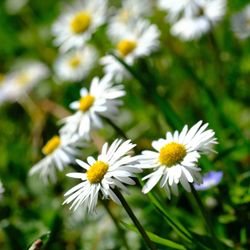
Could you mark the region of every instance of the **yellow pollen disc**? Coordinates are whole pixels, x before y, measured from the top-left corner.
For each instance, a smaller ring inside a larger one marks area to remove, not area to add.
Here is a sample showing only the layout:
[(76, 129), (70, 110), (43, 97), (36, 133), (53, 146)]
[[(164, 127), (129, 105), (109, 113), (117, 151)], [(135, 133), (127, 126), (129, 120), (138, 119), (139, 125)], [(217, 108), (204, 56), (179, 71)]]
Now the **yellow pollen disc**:
[(74, 33), (78, 34), (83, 33), (88, 29), (91, 23), (91, 16), (86, 12), (83, 11), (76, 14), (71, 21), (70, 26), (71, 24), (71, 29)]
[(81, 98), (80, 100), (80, 104), (79, 109), (82, 111), (86, 112), (93, 104), (95, 99), (94, 97), (90, 95), (86, 95), (86, 96)]
[(160, 163), (168, 167), (170, 167), (178, 163), (183, 160), (187, 153), (186, 150), (185, 146), (183, 144), (175, 143), (177, 142), (172, 142), (167, 144), (160, 149), (160, 153), (159, 158)]
[(97, 183), (101, 182), (101, 181), (106, 173), (109, 167), (110, 166), (106, 163), (101, 161), (97, 161), (88, 169), (87, 174), (87, 178), (91, 184)]
[(52, 153), (60, 144), (61, 140), (60, 142), (60, 137), (58, 136), (53, 136), (46, 144), (42, 149), (43, 154), (48, 155)]
[(21, 73), (17, 78), (18, 84), (22, 86), (28, 83), (29, 82), (29, 78), (27, 74), (23, 73)]
[(135, 41), (129, 40), (121, 40), (117, 45), (117, 49), (122, 57), (124, 57), (131, 53), (136, 48), (137, 44)]
[(69, 64), (71, 68), (75, 69), (80, 65), (80, 61), (81, 62), (79, 57), (75, 56), (76, 57), (72, 57), (69, 61)]

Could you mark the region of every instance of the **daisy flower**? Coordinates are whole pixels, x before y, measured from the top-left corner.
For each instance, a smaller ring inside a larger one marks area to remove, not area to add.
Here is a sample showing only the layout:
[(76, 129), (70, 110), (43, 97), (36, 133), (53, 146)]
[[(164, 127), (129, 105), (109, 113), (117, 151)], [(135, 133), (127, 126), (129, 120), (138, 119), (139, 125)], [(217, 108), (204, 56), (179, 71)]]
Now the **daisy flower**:
[(92, 128), (101, 128), (102, 126), (101, 116), (113, 119), (118, 112), (118, 108), (122, 103), (119, 98), (125, 95), (125, 92), (122, 85), (113, 85), (111, 75), (107, 75), (100, 80), (97, 76), (92, 80), (89, 91), (85, 88), (81, 88), (80, 93), (81, 99), (70, 104), (70, 107), (77, 111), (72, 115), (65, 118), (61, 121), (66, 124), (62, 127), (61, 132), (67, 134), (77, 134), (82, 137), (89, 138), (89, 134)]
[(169, 10), (169, 20), (174, 23), (170, 31), (172, 35), (177, 36), (181, 39), (185, 41), (201, 38), (200, 37), (204, 34), (210, 30), (214, 24), (221, 20), (225, 13), (226, 7), (226, 0), (181, 0), (176, 3), (172, 0), (168, 1), (162, 1), (159, 1), (159, 5), (164, 9)]
[(62, 135), (55, 135), (46, 143), (42, 149), (42, 153), (46, 156), (42, 160), (33, 166), (30, 170), (29, 174), (31, 175), (39, 173), (42, 180), (46, 183), (50, 180), (54, 182), (56, 181), (56, 170), (63, 171), (64, 167), (75, 161), (75, 157), (81, 154), (80, 147), (86, 146), (82, 140), (75, 136), (70, 138), (66, 136)]
[(153, 172), (143, 178), (148, 180), (143, 189), (144, 194), (148, 192), (159, 182), (161, 187), (165, 189), (169, 198), (170, 198), (171, 191), (176, 195), (178, 195), (178, 186), (179, 181), (186, 191), (190, 192), (190, 183), (195, 183), (199, 184), (202, 183), (202, 178), (200, 172), (201, 169), (197, 167), (198, 161), (202, 153), (208, 153), (212, 151), (212, 146), (218, 142), (214, 136), (214, 131), (210, 129), (206, 130), (208, 124), (201, 124), (204, 122), (200, 121), (191, 128), (189, 130), (187, 125), (185, 125), (181, 132), (176, 131), (172, 134), (169, 132), (166, 133), (166, 138), (157, 140), (152, 142), (152, 146), (156, 151), (143, 151), (141, 156), (139, 156), (139, 160), (141, 168), (154, 168)]
[(23, 63), (21, 67), (17, 69), (13, 72), (6, 75), (1, 86), (1, 90), (3, 90), (0, 94), (0, 100), (7, 101), (15, 101), (17, 100), (27, 93), (37, 84), (43, 80), (48, 77), (49, 73), (48, 68), (43, 64), (39, 62), (34, 61), (34, 62), (30, 61), (30, 62)]
[(211, 171), (205, 174), (204, 173), (203, 179), (203, 183), (201, 184), (194, 184), (195, 189), (198, 190), (205, 190), (210, 189), (210, 188), (219, 184), (223, 176), (223, 172), (221, 171)]
[[(109, 30), (110, 36), (113, 37), (112, 41), (116, 42), (116, 47), (115, 54), (123, 59), (127, 64), (132, 65), (137, 57), (138, 58), (150, 55), (153, 51), (157, 50), (159, 46), (159, 39), (160, 33), (156, 25), (152, 25), (146, 20), (137, 20), (136, 22), (120, 29), (120, 31), (116, 30)], [(109, 73), (113, 75), (116, 80), (120, 81), (124, 77), (126, 70), (117, 60), (110, 55), (108, 55), (101, 58), (101, 64), (104, 65), (104, 70), (106, 74)]]
[(250, 4), (246, 6), (244, 10), (234, 15), (233, 15), (231, 23), (232, 23), (232, 28), (235, 33), (236, 36), (241, 39), (245, 39), (249, 37), (250, 35)]
[(125, 26), (132, 22), (132, 23), (136, 21), (139, 18), (145, 17), (145, 16), (149, 15), (152, 9), (152, 5), (150, 1), (148, 0), (135, 1), (133, 0), (125, 0), (120, 4), (122, 4), (121, 8), (117, 10), (116, 11), (114, 16), (110, 18), (109, 24), (111, 30), (114, 29), (119, 32), (119, 27), (121, 26)]
[(1, 181), (0, 182), (0, 201), (2, 198), (3, 194), (5, 190)]
[(173, 0), (158, 0), (158, 6), (159, 8), (168, 12), (167, 19), (168, 21), (173, 22), (182, 14), (184, 10), (187, 10), (188, 12), (192, 11), (196, 4), (195, 2), (198, 0), (177, 0), (179, 1)]
[(59, 56), (59, 57), (55, 63), (55, 70), (57, 75), (60, 80), (65, 81), (72, 81), (70, 82), (83, 80), (88, 74), (93, 67), (97, 59), (97, 54), (96, 50), (92, 47), (88, 46), (86, 46), (82, 49), (81, 49), (70, 51), (64, 54)]
[(109, 148), (107, 143), (105, 143), (102, 148), (101, 153), (95, 160), (93, 157), (88, 157), (86, 163), (78, 159), (77, 162), (86, 172), (82, 173), (69, 173), (67, 176), (81, 180), (81, 182), (64, 194), (69, 197), (62, 204), (68, 204), (72, 202), (70, 209), (74, 208), (75, 211), (81, 204), (91, 212), (95, 210), (99, 194), (102, 194), (104, 198), (111, 198), (115, 203), (121, 204), (118, 198), (115, 194), (112, 189), (118, 188), (126, 192), (128, 191), (124, 184), (133, 185), (136, 183), (131, 179), (134, 173), (140, 172), (140, 168), (137, 168), (135, 164), (137, 157), (128, 155), (129, 153), (136, 145), (131, 143), (130, 140), (124, 141), (116, 139)]
[(52, 32), (56, 38), (55, 39), (55, 45), (60, 47), (63, 52), (64, 52), (74, 47), (78, 48), (83, 46), (91, 37), (98, 27), (104, 23), (106, 18), (107, 2), (106, 0), (93, 0), (89, 1), (85, 0), (79, 0), (62, 14), (52, 27)]

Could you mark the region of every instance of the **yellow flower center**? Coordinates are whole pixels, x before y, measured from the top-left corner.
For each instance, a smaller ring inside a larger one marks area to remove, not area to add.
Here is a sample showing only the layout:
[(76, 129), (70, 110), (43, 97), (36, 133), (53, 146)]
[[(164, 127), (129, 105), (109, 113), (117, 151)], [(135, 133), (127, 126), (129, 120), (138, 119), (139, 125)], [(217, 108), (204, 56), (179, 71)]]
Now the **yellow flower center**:
[(106, 173), (109, 167), (110, 166), (106, 163), (101, 161), (97, 161), (88, 169), (87, 174), (87, 178), (91, 184), (97, 183), (101, 182), (101, 181)]
[(73, 57), (69, 60), (69, 66), (74, 69), (75, 69), (79, 66), (81, 62), (79, 57), (77, 56)]
[(91, 17), (87, 12), (81, 11), (75, 15), (71, 21), (70, 26), (71, 24), (71, 29), (74, 33), (79, 34), (84, 33), (89, 27), (91, 23)]
[(121, 40), (117, 45), (117, 49), (122, 57), (124, 57), (131, 53), (136, 48), (137, 44), (135, 41), (129, 40)]
[(94, 97), (90, 95), (86, 95), (86, 96), (81, 98), (80, 100), (80, 104), (79, 109), (84, 112), (86, 112), (93, 104), (95, 99)]
[(17, 77), (17, 81), (20, 86), (26, 85), (29, 81), (29, 78), (27, 74), (23, 73), (22, 73)]
[(53, 136), (46, 144), (42, 149), (43, 154), (48, 155), (50, 154), (60, 145), (61, 141), (59, 136)]
[(175, 143), (177, 142), (172, 142), (167, 144), (160, 149), (160, 153), (159, 158), (160, 163), (168, 167), (170, 167), (178, 163), (183, 160), (187, 153), (185, 146), (183, 144)]

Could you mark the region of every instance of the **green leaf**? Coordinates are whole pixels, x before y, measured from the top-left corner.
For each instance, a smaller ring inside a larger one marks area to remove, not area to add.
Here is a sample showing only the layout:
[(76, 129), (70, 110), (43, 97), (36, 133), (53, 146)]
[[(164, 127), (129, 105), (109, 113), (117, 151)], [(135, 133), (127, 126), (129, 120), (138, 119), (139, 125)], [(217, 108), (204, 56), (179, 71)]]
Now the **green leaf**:
[[(159, 236), (151, 232), (147, 231), (146, 232), (151, 240), (155, 243), (172, 248), (173, 249), (184, 250), (188, 249), (186, 247), (182, 245), (171, 240), (166, 239)], [(126, 228), (131, 230), (135, 232), (138, 232), (135, 226), (128, 224), (124, 222), (121, 223), (126, 227)]]

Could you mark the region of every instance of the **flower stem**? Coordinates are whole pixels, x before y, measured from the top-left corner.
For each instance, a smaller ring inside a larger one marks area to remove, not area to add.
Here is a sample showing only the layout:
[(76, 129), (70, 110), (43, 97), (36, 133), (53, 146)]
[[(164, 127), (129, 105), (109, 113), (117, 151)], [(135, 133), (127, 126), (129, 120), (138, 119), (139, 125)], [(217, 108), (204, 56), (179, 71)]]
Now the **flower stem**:
[(120, 127), (119, 127), (110, 119), (106, 117), (103, 117), (102, 115), (102, 119), (106, 121), (117, 133), (119, 135), (125, 139), (128, 140), (128, 137), (127, 136)]
[(191, 187), (192, 193), (197, 203), (202, 215), (208, 229), (213, 239), (213, 243), (214, 243), (216, 249), (218, 250), (222, 249), (222, 247), (217, 238), (212, 224), (211, 221), (209, 214), (203, 204), (198, 193), (195, 189), (193, 185), (191, 185)]
[(121, 237), (121, 241), (122, 240), (124, 245), (127, 250), (131, 250), (130, 249), (128, 245), (127, 240), (126, 240), (124, 231), (119, 224), (116, 218), (112, 212), (108, 205), (104, 200), (100, 199), (100, 200), (102, 203), (105, 209), (109, 215), (111, 219), (116, 227), (119, 235)]
[(153, 250), (157, 250), (156, 249), (149, 237), (136, 217), (129, 205), (126, 201), (122, 194), (121, 193), (118, 189), (113, 189), (114, 193), (116, 194), (124, 208), (129, 216), (133, 222), (134, 224), (137, 228), (145, 242), (149, 248), (149, 249)]

